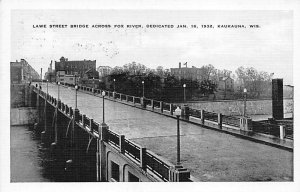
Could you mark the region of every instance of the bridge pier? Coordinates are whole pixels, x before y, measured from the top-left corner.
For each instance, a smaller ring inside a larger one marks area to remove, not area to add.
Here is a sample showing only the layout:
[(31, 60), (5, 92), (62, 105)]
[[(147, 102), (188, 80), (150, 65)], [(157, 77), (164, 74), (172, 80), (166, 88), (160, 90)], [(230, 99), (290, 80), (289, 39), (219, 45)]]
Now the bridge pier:
[[(58, 105), (55, 109), (54, 129), (54, 142), (51, 143), (51, 151), (54, 152), (56, 151), (57, 147), (58, 134), (57, 131), (58, 131), (57, 128), (58, 120), (57, 122), (58, 114)], [(59, 104), (59, 99), (58, 102)]]
[[(37, 114), (38, 112), (37, 118), (34, 124), (34, 130), (39, 133), (41, 133), (43, 129), (44, 125), (44, 111), (43, 109), (45, 104), (42, 99), (44, 98), (39, 94), (37, 94), (35, 102), (35, 105), (37, 109)], [(40, 93), (40, 90), (38, 90), (38, 93)]]
[(51, 123), (50, 118), (52, 113), (53, 114), (51, 110), (50, 106), (47, 101), (46, 99), (44, 110), (44, 118), (45, 116), (44, 123), (44, 129), (41, 133), (41, 139), (43, 143), (49, 143), (51, 137), (50, 134), (51, 134), (49, 128), (51, 127)]

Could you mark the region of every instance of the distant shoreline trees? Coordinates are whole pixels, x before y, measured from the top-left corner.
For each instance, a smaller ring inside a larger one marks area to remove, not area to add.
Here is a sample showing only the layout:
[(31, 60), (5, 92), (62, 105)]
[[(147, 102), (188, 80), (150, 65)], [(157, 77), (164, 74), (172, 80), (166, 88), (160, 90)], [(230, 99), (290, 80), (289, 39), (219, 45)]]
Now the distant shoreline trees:
[(158, 66), (155, 70), (149, 68), (142, 64), (134, 62), (132, 62), (119, 67), (114, 67), (109, 75), (102, 80), (100, 87), (113, 91), (115, 85), (116, 92), (137, 96), (142, 96), (143, 88), (142, 80), (144, 84), (145, 97), (148, 98), (160, 100), (167, 102), (183, 102), (183, 84), (186, 84), (186, 100), (198, 100), (213, 94), (215, 100), (215, 93), (217, 92), (219, 77), (233, 77), (238, 88), (235, 91), (235, 98), (231, 99), (242, 98), (242, 94), (243, 88), (247, 88), (249, 97), (252, 98), (259, 98), (263, 95), (269, 97), (271, 89), (271, 80), (273, 75), (262, 71), (258, 71), (252, 67), (250, 68), (239, 67), (236, 71), (236, 76), (230, 71), (225, 69), (221, 70), (216, 69), (213, 65), (209, 64), (201, 67), (203, 73), (202, 74), (203, 78), (199, 81), (187, 79), (179, 79), (172, 75), (168, 69), (164, 69), (162, 66)]

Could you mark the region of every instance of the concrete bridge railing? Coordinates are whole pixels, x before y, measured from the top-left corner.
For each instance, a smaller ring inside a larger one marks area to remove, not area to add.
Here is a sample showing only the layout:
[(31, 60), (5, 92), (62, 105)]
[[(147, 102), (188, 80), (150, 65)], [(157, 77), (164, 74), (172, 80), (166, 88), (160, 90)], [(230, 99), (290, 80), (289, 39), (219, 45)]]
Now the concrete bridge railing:
[[(172, 182), (179, 181), (191, 181), (190, 176), (190, 171), (181, 167), (179, 168), (145, 148), (125, 138), (125, 135), (120, 135), (110, 130), (108, 126), (104, 123), (100, 124), (83, 114), (77, 109), (70, 107), (61, 101), (33, 86), (32, 87), (32, 94), (37, 94), (32, 97), (37, 107), (40, 112), (39, 125), (42, 129), (42, 140), (46, 143), (50, 143), (53, 151), (61, 150), (65, 152), (69, 150), (71, 155), (66, 159), (66, 166), (80, 162), (78, 159), (81, 154), (75, 154), (81, 152), (80, 148), (86, 148), (86, 151), (93, 151), (92, 155), (96, 160), (94, 167), (97, 181), (130, 181), (133, 177), (139, 181), (168, 181)], [(142, 99), (131, 96), (132, 102), (141, 104)], [(65, 143), (71, 143), (71, 149), (62, 149), (68, 145)], [(119, 174), (115, 175), (114, 167), (118, 167)], [(130, 96), (122, 96), (120, 93), (119, 96), (120, 100), (125, 97), (130, 98)], [(112, 92), (108, 92), (107, 96), (112, 97)], [(89, 90), (82, 87), (83, 90)]]
[[(181, 119), (195, 123), (200, 125), (204, 125), (213, 128), (220, 129), (224, 128), (226, 129), (239, 130), (248, 134), (252, 132), (260, 133), (274, 136), (283, 139), (287, 138), (292, 139), (293, 137), (293, 129), (289, 127), (281, 125), (282, 126), (270, 125), (272, 124), (265, 125), (264, 123), (256, 122), (253, 123), (251, 118), (247, 117), (243, 117), (227, 116), (220, 113), (216, 113), (203, 110), (196, 109), (190, 108), (188, 105), (178, 106), (174, 104), (156, 100), (142, 97), (133, 96), (115, 92), (108, 91), (98, 89), (94, 89), (89, 91), (98, 94), (104, 91), (106, 92), (106, 96), (110, 99), (117, 101), (147, 110), (173, 117), (174, 117), (173, 113), (177, 107), (182, 107), (182, 112)], [(84, 86), (79, 86), (80, 89), (84, 91), (88, 88)]]

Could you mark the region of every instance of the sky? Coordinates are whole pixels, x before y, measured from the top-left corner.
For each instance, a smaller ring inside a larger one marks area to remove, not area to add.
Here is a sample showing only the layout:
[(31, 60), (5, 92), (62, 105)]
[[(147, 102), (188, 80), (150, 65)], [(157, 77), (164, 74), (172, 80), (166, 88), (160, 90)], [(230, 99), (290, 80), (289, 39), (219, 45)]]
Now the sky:
[[(178, 62), (188, 62), (188, 67), (200, 67), (211, 63), (218, 69), (226, 69), (234, 72), (238, 67), (253, 67), (260, 71), (265, 71), (269, 73), (274, 73), (274, 78), (284, 78), (284, 84), (293, 85), (293, 11), (244, 11), (182, 10), (13, 10), (11, 16), (11, 61), (26, 59), (39, 73), (41, 67), (45, 73), (51, 60), (58, 61), (62, 55), (70, 60), (81, 60), (85, 59), (96, 60), (96, 65), (119, 66), (135, 61), (154, 69), (158, 66), (162, 66), (167, 69), (178, 67)], [(147, 28), (146, 25), (174, 25), (174, 28)], [(218, 28), (218, 25), (243, 25), (247, 28)], [(57, 24), (68, 25), (67, 28), (52, 29), (49, 25)], [(91, 28), (95, 24), (111, 25), (111, 28)], [(89, 25), (89, 28), (70, 28), (70, 25)], [(126, 25), (142, 25), (144, 28), (127, 28)], [(202, 28), (201, 25), (213, 25), (215, 28)], [(33, 28), (37, 25), (46, 25), (46, 28)], [(176, 28), (178, 25), (187, 25), (189, 28)], [(114, 25), (124, 25), (124, 28), (115, 28)], [(259, 28), (250, 28), (249, 25), (259, 25)], [(197, 25), (198, 28), (192, 28), (191, 25)]]

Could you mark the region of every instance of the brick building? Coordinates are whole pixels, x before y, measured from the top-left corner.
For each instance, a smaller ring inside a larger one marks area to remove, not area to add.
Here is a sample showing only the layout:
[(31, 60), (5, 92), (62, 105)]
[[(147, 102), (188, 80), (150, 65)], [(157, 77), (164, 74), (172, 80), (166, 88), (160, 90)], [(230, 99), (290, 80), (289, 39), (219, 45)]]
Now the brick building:
[(63, 57), (61, 57), (59, 62), (55, 61), (55, 69), (56, 73), (59, 71), (64, 71), (66, 75), (77, 75), (82, 78), (85, 76), (86, 72), (93, 73), (90, 75), (89, 73), (88, 78), (99, 78), (99, 75), (97, 71), (96, 70), (96, 60), (90, 61), (92, 60), (86, 60), (72, 61), (68, 61), (68, 59)]
[(202, 81), (203, 79), (203, 72), (201, 68), (197, 68), (193, 66), (191, 67), (193, 68), (188, 68), (186, 64), (186, 67), (181, 67), (181, 63), (179, 63), (179, 68), (171, 68), (171, 75), (173, 75), (179, 79), (187, 79), (197, 81)]
[(20, 61), (10, 62), (11, 79), (11, 83), (24, 83), (29, 82), (33, 80), (39, 80), (40, 78), (40, 76), (31, 66), (25, 59), (21, 59)]

